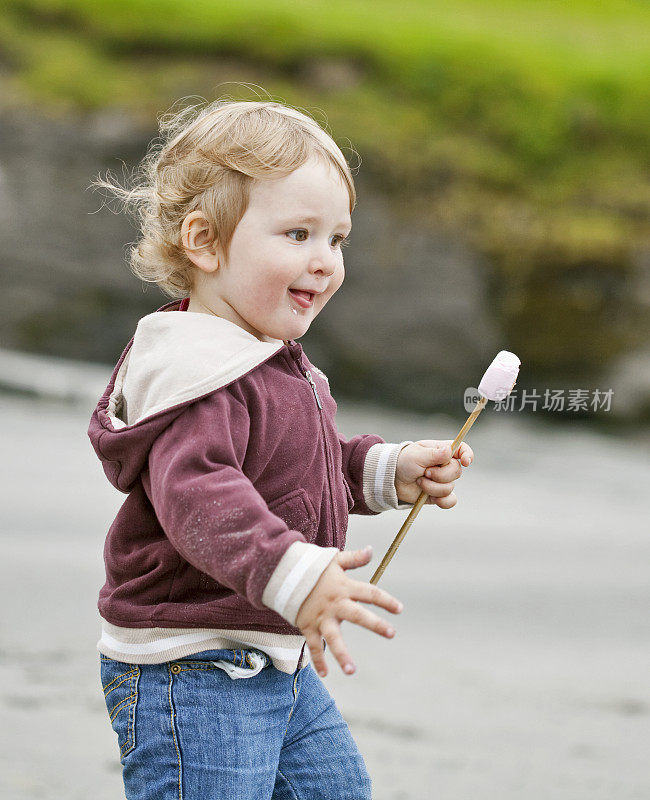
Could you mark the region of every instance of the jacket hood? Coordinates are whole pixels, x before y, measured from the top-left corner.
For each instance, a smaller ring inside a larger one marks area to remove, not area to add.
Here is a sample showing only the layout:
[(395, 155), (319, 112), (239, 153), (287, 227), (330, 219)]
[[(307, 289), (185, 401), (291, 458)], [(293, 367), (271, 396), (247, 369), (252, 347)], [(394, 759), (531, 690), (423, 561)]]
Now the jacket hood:
[(188, 300), (170, 302), (140, 319), (133, 337), (126, 346), (112, 373), (110, 381), (91, 418), (88, 435), (110, 482), (121, 491), (128, 493), (147, 462), (149, 451), (156, 438), (183, 410), (187, 404), (233, 382), (267, 360), (284, 347), (285, 341), (266, 337), (262, 341), (234, 323), (213, 315), (186, 311)]

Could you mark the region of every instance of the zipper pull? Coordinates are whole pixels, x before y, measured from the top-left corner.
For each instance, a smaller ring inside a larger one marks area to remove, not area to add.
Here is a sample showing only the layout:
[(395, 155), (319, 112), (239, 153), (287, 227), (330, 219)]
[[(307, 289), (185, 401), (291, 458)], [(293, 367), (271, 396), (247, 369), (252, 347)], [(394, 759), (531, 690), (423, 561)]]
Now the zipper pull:
[(310, 370), (306, 370), (305, 374), (308, 380), (312, 387), (319, 409), (323, 410), (322, 409), (321, 401), (317, 392), (316, 386), (313, 380)]

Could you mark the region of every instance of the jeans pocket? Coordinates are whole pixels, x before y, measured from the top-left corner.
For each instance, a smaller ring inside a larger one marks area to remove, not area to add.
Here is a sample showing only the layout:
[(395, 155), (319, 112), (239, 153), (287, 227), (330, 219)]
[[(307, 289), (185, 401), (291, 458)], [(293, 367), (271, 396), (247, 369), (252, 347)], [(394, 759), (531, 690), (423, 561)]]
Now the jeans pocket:
[(136, 710), (138, 695), (138, 684), (141, 671), (140, 666), (136, 664), (130, 664), (110, 659), (101, 655), (101, 679), (104, 697), (111, 724), (117, 736), (121, 762), (135, 748), (136, 740)]

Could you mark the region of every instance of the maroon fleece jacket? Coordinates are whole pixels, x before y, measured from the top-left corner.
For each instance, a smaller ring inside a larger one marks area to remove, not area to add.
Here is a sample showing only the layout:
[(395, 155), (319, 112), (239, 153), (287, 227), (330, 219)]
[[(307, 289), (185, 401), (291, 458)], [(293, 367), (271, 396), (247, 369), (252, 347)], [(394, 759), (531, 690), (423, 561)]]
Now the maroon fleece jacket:
[[(294, 624), (300, 602), (337, 550), (344, 549), (349, 513), (372, 514), (393, 506), (368, 504), (368, 491), (364, 494), (363, 478), (368, 450), (375, 445), (395, 448), (376, 435), (363, 433), (348, 440), (338, 432), (335, 420), (337, 407), (325, 377), (309, 360), (298, 342), (269, 340), (269, 357), (230, 380), (233, 371), (226, 369), (226, 383), (199, 381), (196, 397), (166, 404), (135, 422), (124, 419), (125, 401), (120, 392), (135, 336), (127, 345), (90, 420), (88, 435), (110, 482), (127, 496), (108, 532), (104, 552), (106, 579), (97, 604), (102, 617), (114, 625), (132, 628), (154, 627), (239, 629), (299, 634)], [(176, 300), (140, 321), (160, 322), (159, 312), (185, 310)], [(200, 365), (209, 379), (216, 365), (204, 358)], [(253, 336), (239, 329), (232, 335), (250, 337), (252, 349), (261, 345)], [(216, 318), (196, 322), (223, 326), (233, 324)], [(185, 320), (170, 316), (170, 330)]]

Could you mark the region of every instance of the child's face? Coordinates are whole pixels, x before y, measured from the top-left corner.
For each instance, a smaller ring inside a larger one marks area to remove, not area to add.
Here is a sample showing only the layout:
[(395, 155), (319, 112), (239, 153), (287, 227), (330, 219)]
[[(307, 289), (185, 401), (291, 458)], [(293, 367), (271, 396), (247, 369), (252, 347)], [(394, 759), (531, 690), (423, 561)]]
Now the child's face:
[[(313, 159), (283, 178), (254, 182), (251, 188), (250, 203), (234, 232), (227, 262), (218, 249), (219, 268), (200, 272), (190, 299), (189, 311), (207, 311), (230, 320), (259, 338), (264, 335), (281, 340), (296, 339), (305, 334), (312, 321), (342, 284), (344, 277), (344, 265), (340, 242), (350, 233), (351, 223), (348, 191), (334, 167), (318, 159)], [(292, 288), (316, 292), (309, 307), (305, 307), (289, 292)]]

